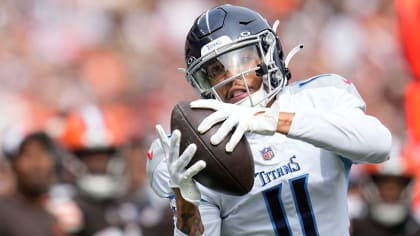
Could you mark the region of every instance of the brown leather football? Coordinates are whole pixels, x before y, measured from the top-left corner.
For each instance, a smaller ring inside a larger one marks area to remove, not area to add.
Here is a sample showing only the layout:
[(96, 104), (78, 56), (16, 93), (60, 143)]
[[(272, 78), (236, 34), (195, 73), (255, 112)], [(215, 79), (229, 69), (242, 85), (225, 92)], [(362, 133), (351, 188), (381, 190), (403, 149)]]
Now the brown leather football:
[(188, 166), (190, 166), (198, 160), (204, 160), (207, 164), (205, 168), (194, 177), (198, 182), (214, 190), (227, 194), (240, 196), (249, 192), (254, 184), (254, 163), (252, 153), (245, 137), (242, 138), (232, 153), (225, 152), (225, 147), (232, 133), (224, 140), (220, 144), (215, 146), (210, 143), (210, 138), (220, 127), (221, 123), (217, 124), (202, 135), (196, 130), (202, 120), (214, 111), (209, 109), (191, 109), (188, 102), (180, 102), (173, 108), (171, 116), (171, 131), (178, 129), (181, 133), (180, 153), (182, 153), (189, 144), (194, 143), (197, 145), (197, 150), (195, 155)]

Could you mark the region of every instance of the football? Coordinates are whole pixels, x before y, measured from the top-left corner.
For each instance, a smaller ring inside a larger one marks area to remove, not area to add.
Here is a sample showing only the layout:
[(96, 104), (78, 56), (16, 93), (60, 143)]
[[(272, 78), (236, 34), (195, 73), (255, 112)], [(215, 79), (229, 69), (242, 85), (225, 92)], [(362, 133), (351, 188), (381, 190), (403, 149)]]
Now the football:
[(225, 151), (225, 147), (232, 133), (226, 139), (216, 146), (210, 143), (210, 138), (218, 129), (222, 123), (217, 124), (202, 135), (196, 130), (202, 120), (215, 111), (208, 109), (191, 109), (188, 102), (179, 102), (173, 109), (171, 115), (171, 131), (178, 129), (181, 133), (180, 153), (182, 153), (189, 144), (194, 143), (197, 145), (197, 150), (195, 155), (189, 164), (190, 166), (199, 160), (203, 160), (207, 163), (206, 167), (193, 178), (203, 185), (220, 192), (232, 195), (240, 196), (249, 192), (254, 184), (254, 163), (252, 153), (245, 137), (243, 137), (236, 147), (233, 152), (229, 153)]

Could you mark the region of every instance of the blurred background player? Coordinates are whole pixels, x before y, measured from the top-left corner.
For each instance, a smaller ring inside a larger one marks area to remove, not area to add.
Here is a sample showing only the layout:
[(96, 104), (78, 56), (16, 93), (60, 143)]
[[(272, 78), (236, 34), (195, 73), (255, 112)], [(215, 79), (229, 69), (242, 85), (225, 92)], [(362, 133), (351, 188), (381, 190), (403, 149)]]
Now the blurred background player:
[(102, 235), (172, 235), (172, 222), (169, 210), (165, 205), (153, 200), (152, 192), (145, 187), (145, 170), (144, 165), (146, 154), (143, 142), (133, 142), (124, 126), (127, 121), (119, 118), (116, 114), (102, 106), (90, 104), (82, 107), (68, 114), (61, 139), (65, 147), (73, 153), (75, 158), (72, 164), (75, 175), (74, 181), (76, 190), (75, 200), (83, 213), (83, 225), (77, 235), (83, 236)]
[(7, 197), (5, 196), (10, 196), (15, 190), (15, 185), (16, 185), (15, 181), (15, 177), (10, 165), (9, 161), (2, 155), (0, 153), (0, 198)]
[(9, 154), (12, 169), (16, 178), (16, 191), (12, 194), (0, 200), (0, 235), (5, 236), (25, 236), (29, 235), (38, 236), (60, 236), (67, 235), (55, 217), (48, 211), (49, 191), (56, 179), (59, 168), (59, 158), (55, 142), (44, 132), (33, 132), (25, 136), (15, 152)]
[(366, 164), (362, 166), (362, 172), (359, 177), (361, 195), (365, 201), (363, 211), (357, 217), (353, 217), (351, 224), (351, 236), (370, 236), (374, 235), (389, 236), (420, 236), (420, 226), (414, 217), (411, 206), (412, 196), (412, 187), (415, 180), (415, 164), (402, 154), (400, 145), (397, 140), (394, 140), (394, 147), (389, 161), (379, 164)]
[(127, 166), (127, 174), (130, 180), (127, 188), (127, 192), (122, 200), (126, 209), (136, 209), (136, 214), (137, 221), (141, 228), (142, 235), (147, 236), (155, 236), (153, 235), (166, 236), (173, 235), (173, 227), (172, 212), (170, 208), (168, 208), (168, 202), (157, 196), (150, 187), (148, 178), (146, 172), (146, 159), (149, 143), (146, 138), (135, 138), (124, 150), (123, 157), (126, 158)]

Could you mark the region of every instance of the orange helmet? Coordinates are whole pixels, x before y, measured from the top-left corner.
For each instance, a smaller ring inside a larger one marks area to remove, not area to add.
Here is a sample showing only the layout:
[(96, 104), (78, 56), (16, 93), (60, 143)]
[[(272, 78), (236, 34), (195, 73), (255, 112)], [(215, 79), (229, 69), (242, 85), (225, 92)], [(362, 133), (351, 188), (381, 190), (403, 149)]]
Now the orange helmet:
[(112, 113), (95, 105), (90, 104), (82, 107), (77, 111), (69, 115), (66, 119), (66, 123), (61, 135), (60, 140), (65, 147), (72, 151), (85, 150), (91, 150), (116, 148), (124, 144), (127, 139), (126, 133), (122, 124), (124, 121), (120, 120)]
[(405, 157), (398, 139), (394, 139), (389, 160), (382, 163), (374, 164), (369, 164), (364, 166), (367, 174), (361, 183), (361, 191), (367, 205), (366, 212), (369, 216), (369, 218), (377, 224), (387, 227), (394, 227), (403, 223), (411, 214), (413, 186), (413, 181), (415, 178), (412, 160), (406, 156)]

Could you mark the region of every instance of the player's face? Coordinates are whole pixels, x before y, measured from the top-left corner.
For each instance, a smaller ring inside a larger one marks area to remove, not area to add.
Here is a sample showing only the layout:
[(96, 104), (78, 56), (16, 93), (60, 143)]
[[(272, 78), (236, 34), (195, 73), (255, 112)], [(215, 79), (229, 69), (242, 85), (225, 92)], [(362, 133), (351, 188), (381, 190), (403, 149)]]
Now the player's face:
[(55, 175), (54, 168), (54, 163), (52, 155), (40, 142), (36, 141), (31, 141), (26, 144), (17, 158), (14, 164), (18, 185), (21, 191), (23, 191), (28, 194), (36, 195), (46, 193), (53, 180)]
[(209, 77), (211, 85), (216, 87), (216, 91), (223, 102), (231, 103), (235, 103), (243, 99), (249, 95), (247, 91), (248, 88), (250, 94), (256, 92), (260, 87), (262, 83), (262, 78), (256, 74), (255, 69), (261, 62), (261, 60), (256, 47), (252, 46), (239, 49), (228, 53), (218, 57), (213, 60), (206, 66), (206, 70)]
[(401, 199), (401, 196), (408, 184), (408, 181), (404, 178), (402, 177), (389, 176), (385, 177), (381, 177), (376, 183), (378, 187), (379, 193), (383, 201), (390, 203), (397, 202)]
[(108, 163), (114, 154), (113, 152), (106, 150), (97, 151), (87, 152), (79, 155), (80, 158), (87, 168), (91, 174), (106, 174), (107, 170)]

